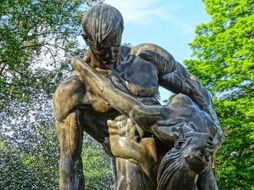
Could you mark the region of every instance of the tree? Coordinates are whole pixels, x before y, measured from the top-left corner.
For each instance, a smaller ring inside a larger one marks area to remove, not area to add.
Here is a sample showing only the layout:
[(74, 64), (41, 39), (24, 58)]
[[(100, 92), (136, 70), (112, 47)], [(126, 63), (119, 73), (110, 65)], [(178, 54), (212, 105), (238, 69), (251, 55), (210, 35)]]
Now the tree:
[[(81, 33), (81, 22), (82, 14), (91, 4), (100, 2), (100, 0), (77, 0), (73, 1), (61, 0), (48, 1), (44, 0), (12, 0), (14, 1), (3, 0), (0, 4), (0, 119), (0, 186), (4, 189), (57, 189), (58, 181), (58, 149), (54, 123), (52, 100), (52, 95), (59, 83), (71, 73), (69, 63), (72, 56), (84, 53), (79, 44), (77, 38)], [(105, 160), (110, 160), (102, 151), (102, 147), (93, 142), (85, 144), (86, 148), (84, 154), (86, 162), (91, 162), (96, 159), (97, 171), (103, 171), (91, 177), (93, 183), (85, 184), (92, 188), (98, 182), (101, 186), (97, 186), (100, 190), (103, 183), (113, 185), (113, 177), (107, 164), (104, 164)], [(86, 172), (89, 174), (93, 168), (89, 169), (85, 168)], [(85, 157), (92, 151), (93, 157)]]
[(84, 142), (85, 141), (83, 148), (83, 153), (82, 160), (84, 164), (84, 168), (86, 187), (85, 189), (89, 189), (100, 190), (100, 189), (107, 190), (114, 189), (115, 177), (113, 173), (113, 169), (111, 157), (108, 156), (101, 145), (93, 139), (87, 135), (86, 134)]
[(199, 77), (204, 85), (213, 93), (216, 110), (225, 133), (225, 141), (222, 146), (217, 155), (217, 174), (219, 185), (221, 189), (233, 189), (237, 188), (244, 189), (250, 189), (254, 187), (254, 98), (254, 56), (253, 52), (254, 48), (254, 0), (203, 0), (206, 7), (207, 12), (211, 17), (211, 21), (205, 24), (197, 25), (195, 38), (190, 45), (193, 51), (193, 58), (184, 62), (187, 66), (190, 72)]
[(55, 85), (61, 77), (63, 68), (67, 65), (63, 64), (70, 55), (76, 55), (80, 53), (79, 44), (76, 37), (81, 35), (81, 15), (87, 7), (93, 3), (99, 2), (99, 0), (78, 0), (72, 1), (64, 0), (60, 1), (34, 0), (12, 0), (14, 1), (2, 0), (0, 6), (0, 34), (1, 38), (0, 43), (0, 87), (1, 91), (0, 96), (1, 101), (0, 108), (3, 106), (3, 100), (15, 99), (24, 101), (29, 100), (29, 95), (35, 89), (42, 89), (51, 92), (55, 89)]
[(29, 103), (10, 102), (4, 110), (4, 112), (0, 112), (1, 123), (0, 134), (0, 142), (3, 146), (0, 145), (0, 185), (5, 189), (57, 189), (58, 167), (58, 151), (57, 142), (54, 130), (54, 119), (52, 113), (52, 102), (46, 94), (40, 94), (30, 99)]
[[(59, 156), (58, 145), (55, 133), (54, 119), (52, 113), (52, 100), (45, 94), (37, 95), (30, 100), (29, 103), (11, 102), (5, 110), (5, 112), (0, 112), (1, 123), (0, 132), (0, 186), (7, 190), (18, 189), (57, 189), (58, 185), (58, 160)], [(84, 170), (86, 181), (86, 189), (110, 189), (114, 182), (114, 177), (110, 167), (111, 163), (110, 157), (107, 156), (104, 151), (102, 146), (87, 135), (84, 135), (84, 145), (83, 156)]]

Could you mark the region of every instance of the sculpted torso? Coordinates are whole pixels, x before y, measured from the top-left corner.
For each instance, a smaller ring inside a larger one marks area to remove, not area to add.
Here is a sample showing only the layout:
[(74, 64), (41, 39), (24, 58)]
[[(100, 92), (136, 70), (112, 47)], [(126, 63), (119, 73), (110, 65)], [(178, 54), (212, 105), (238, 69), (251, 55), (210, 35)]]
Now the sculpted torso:
[[(108, 104), (109, 103), (96, 94), (92, 89), (96, 88), (96, 86), (91, 86), (80, 81), (80, 72), (74, 71), (71, 76), (66, 82), (59, 86), (54, 95), (54, 108), (56, 119), (61, 122), (71, 113), (76, 110), (79, 110), (80, 114), (80, 123), (85, 131), (99, 141), (108, 143), (108, 134), (106, 121), (109, 119), (113, 119), (120, 114)], [(131, 49), (127, 47), (121, 47), (121, 65), (118, 66), (117, 71), (109, 76), (108, 70), (93, 68), (92, 64), (86, 61), (88, 59), (80, 57), (84, 62), (103, 75), (107, 75), (118, 88), (125, 92), (140, 98), (140, 100), (149, 104), (160, 104), (154, 97), (158, 87), (158, 81), (157, 70), (153, 63), (145, 60), (140, 57), (136, 57), (130, 54)]]
[[(59, 189), (63, 190), (78, 189), (84, 189), (84, 179), (81, 154), (84, 131), (101, 143), (108, 154), (114, 156), (117, 174), (117, 189), (157, 189), (161, 190), (168, 189), (195, 189), (196, 186), (200, 189), (216, 189), (216, 182), (211, 168), (206, 161), (214, 150), (203, 151), (214, 143), (218, 148), (221, 143), (223, 136), (209, 93), (194, 76), (190, 75), (180, 63), (176, 62), (170, 53), (155, 44), (143, 44), (130, 48), (124, 46), (120, 48), (122, 33), (124, 28), (122, 15), (119, 11), (110, 5), (98, 4), (87, 11), (84, 15), (82, 22), (83, 31), (82, 36), (89, 48), (86, 56), (74, 58), (72, 63), (74, 71), (70, 78), (58, 87), (54, 95), (54, 111), (56, 119), (56, 127), (60, 150), (59, 179)], [(184, 94), (182, 98), (177, 95), (171, 105), (161, 106), (155, 97), (159, 85), (177, 94)], [(214, 125), (210, 130), (207, 121), (212, 120)], [(179, 106), (173, 102), (181, 100)], [(190, 99), (189, 105), (185, 100)], [(190, 113), (194, 111), (197, 115)]]

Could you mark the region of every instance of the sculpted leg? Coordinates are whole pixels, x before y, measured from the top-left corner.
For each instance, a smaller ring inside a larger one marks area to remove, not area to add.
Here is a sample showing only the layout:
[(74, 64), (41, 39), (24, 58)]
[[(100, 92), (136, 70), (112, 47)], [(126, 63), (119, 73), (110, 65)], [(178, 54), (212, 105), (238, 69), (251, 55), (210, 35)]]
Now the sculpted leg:
[(81, 156), (83, 133), (83, 131), (78, 123), (77, 118), (78, 110), (77, 112), (72, 113), (62, 122), (57, 122), (57, 135), (59, 143), (60, 149), (60, 158), (59, 173), (60, 177), (59, 184), (59, 190), (80, 190), (84, 189), (84, 180), (82, 163)]
[(117, 179), (116, 190), (155, 190), (156, 188), (156, 186), (155, 181), (151, 180), (151, 178), (146, 175), (143, 171), (139, 164), (129, 160), (120, 158), (116, 158), (117, 174)]

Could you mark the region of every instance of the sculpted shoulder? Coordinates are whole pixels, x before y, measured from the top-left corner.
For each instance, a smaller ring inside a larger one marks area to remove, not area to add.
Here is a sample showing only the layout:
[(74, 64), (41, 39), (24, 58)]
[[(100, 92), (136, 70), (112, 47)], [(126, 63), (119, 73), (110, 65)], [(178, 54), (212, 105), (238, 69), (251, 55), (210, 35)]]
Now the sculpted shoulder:
[(83, 104), (85, 100), (85, 96), (86, 90), (85, 86), (80, 80), (78, 76), (79, 75), (74, 75), (67, 80), (58, 87), (54, 94), (53, 101), (54, 111), (55, 117), (57, 121), (61, 122), (79, 105)]

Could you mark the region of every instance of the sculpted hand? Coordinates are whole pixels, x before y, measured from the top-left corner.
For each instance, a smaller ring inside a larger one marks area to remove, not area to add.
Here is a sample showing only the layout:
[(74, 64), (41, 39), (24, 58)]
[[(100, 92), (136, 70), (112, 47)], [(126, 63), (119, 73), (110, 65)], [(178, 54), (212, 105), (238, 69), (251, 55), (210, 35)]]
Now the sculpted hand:
[(110, 143), (113, 155), (117, 157), (120, 157), (126, 159), (132, 159), (136, 158), (136, 153), (137, 155), (139, 150), (138, 143), (137, 143), (139, 136), (138, 138), (137, 130), (135, 126), (135, 124), (131, 119), (127, 118), (124, 116), (118, 116), (114, 121), (110, 120), (107, 121), (108, 127), (109, 127)]
[(113, 121), (109, 119), (107, 123), (109, 127), (110, 142), (111, 150), (114, 156), (125, 159), (127, 159), (137, 164), (139, 164), (148, 177), (154, 174), (154, 170), (156, 170), (157, 156), (156, 148), (156, 144), (154, 138), (148, 137), (142, 138), (142, 129), (137, 126), (132, 120), (123, 116), (119, 116)]

